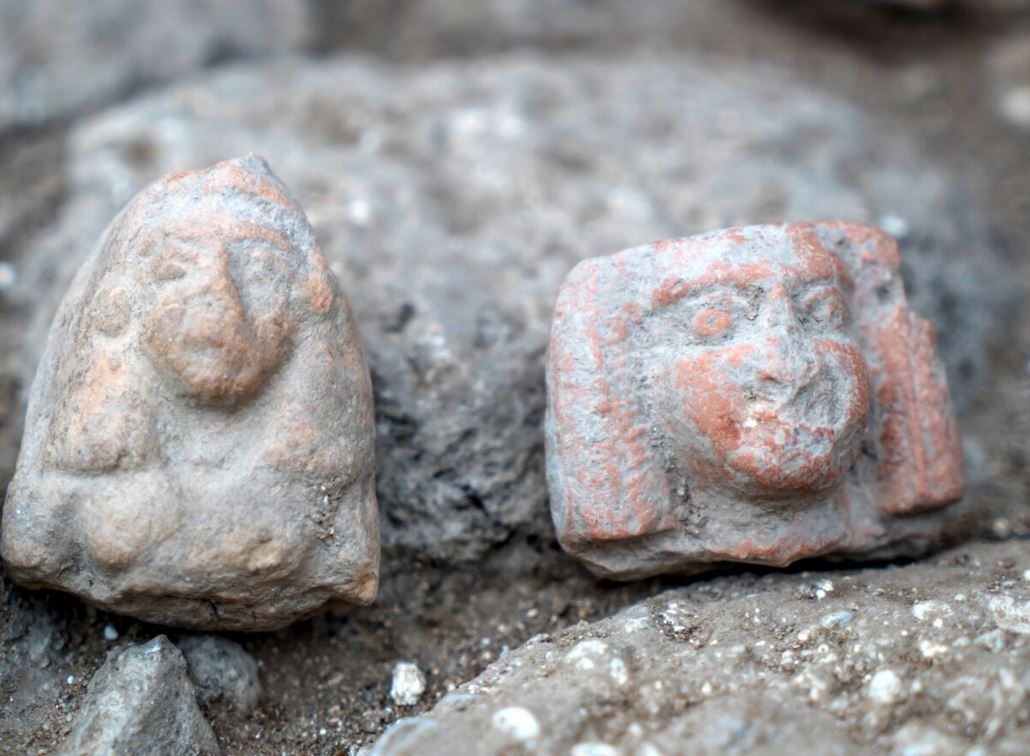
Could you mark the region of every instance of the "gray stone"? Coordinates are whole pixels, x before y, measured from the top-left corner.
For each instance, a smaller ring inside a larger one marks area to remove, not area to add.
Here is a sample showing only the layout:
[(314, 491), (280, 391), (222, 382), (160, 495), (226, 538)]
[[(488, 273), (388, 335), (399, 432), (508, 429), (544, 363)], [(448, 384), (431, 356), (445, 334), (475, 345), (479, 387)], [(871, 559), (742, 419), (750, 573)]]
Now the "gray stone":
[(384, 546), (444, 562), (472, 561), (516, 536), (550, 539), (542, 459), (543, 361), (552, 306), (561, 280), (578, 260), (645, 242), (749, 222), (833, 217), (887, 224), (901, 243), (910, 305), (936, 324), (954, 398), (960, 405), (974, 395), (1008, 289), (985, 218), (955, 178), (925, 163), (911, 142), (888, 132), (854, 108), (773, 68), (742, 66), (684, 51), (675, 58), (630, 57), (609, 62), (569, 55), (558, 65), (516, 54), (473, 67), (459, 62), (394, 67), (361, 57), (236, 67), (131, 103), (81, 123), (70, 135), (65, 170), (67, 200), (54, 224), (28, 250), (9, 299), (39, 301), (23, 364), (33, 366), (57, 296), (105, 223), (145, 183), (169, 171), (210, 163), (245, 148), (261, 151), (297, 193), (315, 227), (331, 266), (350, 293), (369, 358), (376, 395), (379, 480)]
[(242, 714), (248, 714), (257, 706), (262, 692), (257, 663), (238, 643), (215, 635), (196, 635), (179, 638), (176, 643), (186, 659), (189, 677), (195, 687), (198, 700), (205, 706), (223, 702), (230, 705)]
[(128, 647), (109, 659), (93, 677), (70, 734), (60, 746), (58, 753), (70, 756), (80, 754), (106, 754), (121, 755), (149, 754), (173, 756), (220, 753), (216, 739), (198, 707), (187, 673), (186, 663), (178, 649), (164, 636), (159, 636), (146, 644)]
[[(1025, 717), (1030, 684), (1030, 550), (1024, 541), (978, 545), (943, 553), (938, 559), (901, 568), (724, 577), (659, 594), (610, 618), (537, 637), (491, 664), (482, 674), (448, 694), (428, 714), (396, 722), (373, 747), (370, 755), (531, 753), (568, 754), (887, 753), (965, 752), (1020, 753), (1030, 744), (1030, 725)], [(944, 750), (918, 751), (936, 744)]]
[(371, 388), (353, 315), (298, 203), (259, 157), (251, 156), (169, 176), (141, 191), (115, 219), (79, 270), (56, 316), (30, 397), (26, 434), (4, 506), (0, 550), (13, 580), (29, 588), (50, 587), (74, 593), (102, 607), (150, 621), (204, 629), (262, 630), (281, 627), (335, 603), (369, 603), (376, 594), (379, 552)]
[(68, 3), (61, 0), (0, 0), (0, 128), (31, 125), (87, 108), (94, 108), (143, 85), (183, 76), (220, 58), (293, 50), (306, 45), (315, 28), (309, 3), (282, 3), (266, 0), (250, 3), (245, 14), (231, 3), (190, 0), (93, 0), (87, 3)]

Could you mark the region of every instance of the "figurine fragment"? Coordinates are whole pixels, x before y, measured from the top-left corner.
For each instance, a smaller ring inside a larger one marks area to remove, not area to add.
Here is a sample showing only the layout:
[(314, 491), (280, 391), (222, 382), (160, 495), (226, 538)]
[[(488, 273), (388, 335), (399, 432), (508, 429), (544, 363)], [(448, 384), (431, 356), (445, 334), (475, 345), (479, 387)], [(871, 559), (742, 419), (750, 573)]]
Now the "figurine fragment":
[(804, 557), (911, 554), (926, 549), (939, 529), (934, 511), (962, 497), (963, 477), (960, 442), (932, 327), (908, 308), (900, 278), (898, 247), (888, 235), (866, 225), (827, 222), (743, 227), (647, 245), (580, 263), (568, 276), (558, 296), (548, 358), (547, 460), (552, 512), (560, 543), (601, 576), (631, 578), (666, 572), (696, 572), (723, 560), (783, 566)]
[(197, 628), (255, 630), (281, 627), (335, 602), (369, 603), (376, 593), (379, 543), (374, 478), (374, 438), (370, 381), (348, 302), (324, 259), (303, 211), (261, 158), (250, 156), (163, 178), (137, 195), (115, 220), (79, 272), (59, 310), (31, 392), (25, 438), (3, 513), (2, 554), (14, 579), (25, 586), (64, 589), (105, 608), (150, 621)]

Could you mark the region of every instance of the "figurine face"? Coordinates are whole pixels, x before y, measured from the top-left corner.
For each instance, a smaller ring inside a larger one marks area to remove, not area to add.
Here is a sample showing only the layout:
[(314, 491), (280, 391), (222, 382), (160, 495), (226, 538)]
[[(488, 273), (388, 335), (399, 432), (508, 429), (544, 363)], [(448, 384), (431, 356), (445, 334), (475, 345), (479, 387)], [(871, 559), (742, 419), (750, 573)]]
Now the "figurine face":
[(208, 233), (202, 238), (168, 235), (155, 244), (147, 272), (156, 284), (157, 297), (147, 317), (143, 338), (149, 357), (162, 372), (171, 377), (185, 394), (202, 403), (234, 404), (253, 396), (289, 355), (289, 338), (297, 323), (288, 303), (295, 273), (287, 262), (286, 240), (278, 241), (267, 231), (254, 234), (239, 233), (233, 238)]
[(820, 248), (801, 255), (771, 256), (760, 263), (715, 263), (717, 275), (694, 286), (672, 305), (679, 331), (672, 360), (664, 367), (658, 403), (672, 445), (695, 484), (726, 488), (761, 498), (776, 499), (823, 491), (839, 483), (856, 458), (867, 419), (869, 400), (869, 377), (865, 360), (849, 329), (849, 308), (836, 257)]

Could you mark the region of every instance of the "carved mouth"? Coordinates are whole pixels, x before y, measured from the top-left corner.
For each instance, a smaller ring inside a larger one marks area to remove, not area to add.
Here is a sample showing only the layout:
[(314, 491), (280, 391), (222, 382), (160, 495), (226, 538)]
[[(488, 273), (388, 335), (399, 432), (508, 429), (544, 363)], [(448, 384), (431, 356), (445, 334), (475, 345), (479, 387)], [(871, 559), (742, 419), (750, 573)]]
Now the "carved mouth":
[(740, 427), (746, 431), (770, 425), (805, 427), (812, 429), (827, 429), (838, 428), (845, 419), (842, 384), (848, 381), (831, 380), (828, 376), (820, 375), (814, 380), (800, 384), (782, 387), (779, 391), (771, 392), (750, 388), (744, 390), (744, 416)]
[(746, 397), (737, 448), (728, 454), (727, 460), (732, 468), (744, 473), (768, 493), (778, 492), (782, 493), (825, 490), (837, 483), (843, 470), (839, 447), (843, 438), (848, 437), (845, 396), (837, 380), (808, 383), (784, 393), (777, 399), (750, 396)]

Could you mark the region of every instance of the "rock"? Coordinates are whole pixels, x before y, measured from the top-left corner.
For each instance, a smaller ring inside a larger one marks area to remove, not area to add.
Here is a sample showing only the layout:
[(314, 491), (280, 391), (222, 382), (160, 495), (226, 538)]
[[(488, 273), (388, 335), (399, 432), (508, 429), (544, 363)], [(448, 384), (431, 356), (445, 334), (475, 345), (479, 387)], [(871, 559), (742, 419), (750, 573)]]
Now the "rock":
[(262, 692), (257, 663), (240, 645), (228, 639), (212, 635), (195, 635), (180, 638), (176, 644), (186, 659), (190, 679), (194, 685), (199, 702), (206, 707), (219, 702), (227, 703), (243, 714), (248, 714), (256, 708)]
[(215, 736), (197, 706), (192, 686), (188, 680), (186, 663), (178, 649), (164, 636), (159, 636), (146, 644), (128, 647), (109, 659), (93, 677), (70, 734), (58, 749), (60, 754), (102, 753), (115, 755), (148, 754), (175, 756), (182, 754), (218, 754), (219, 750)]
[[(46, 293), (62, 289), (85, 252), (80, 240), (99, 235), (103, 223), (147, 181), (170, 171), (213, 162), (247, 145), (266, 154), (303, 201), (333, 269), (347, 285), (368, 352), (376, 396), (378, 482), (385, 545), (404, 562), (412, 555), (446, 564), (474, 562), (501, 544), (528, 538), (550, 541), (541, 428), (544, 409), (543, 360), (553, 302), (561, 280), (579, 260), (642, 242), (743, 223), (829, 217), (886, 222), (899, 229), (910, 305), (936, 325), (952, 393), (961, 406), (983, 379), (986, 345), (1000, 322), (1011, 280), (999, 274), (999, 255), (982, 214), (957, 179), (922, 161), (915, 146), (845, 103), (768, 66), (743, 66), (685, 51), (674, 57), (630, 57), (608, 61), (569, 55), (559, 65), (515, 54), (473, 66), (454, 62), (392, 67), (363, 57), (233, 67), (103, 113), (72, 130), (66, 161), (66, 201), (52, 226), (27, 251), (11, 301), (36, 300), (40, 323), (53, 312)], [(34, 364), (39, 325), (28, 333), (26, 365)], [(531, 570), (538, 557), (526, 548), (524, 567)]]
[[(425, 715), (398, 720), (373, 746), (371, 756), (410, 754), (592, 753), (596, 754), (721, 753), (879, 753), (937, 743), (948, 744), (943, 752), (1021, 753), (1028, 742), (1025, 702), (1030, 689), (1030, 634), (1007, 625), (999, 601), (1030, 609), (1030, 583), (1023, 576), (1030, 563), (1030, 545), (1022, 540), (1003, 543), (979, 543), (940, 554), (938, 559), (894, 568), (724, 576), (661, 593), (610, 618), (535, 637), (520, 648), (499, 657), (481, 675), (452, 691)], [(911, 605), (934, 602), (920, 620)]]
[(902, 285), (897, 244), (883, 232), (867, 225), (825, 222), (743, 227), (654, 243), (582, 262), (566, 278), (557, 299), (548, 354), (547, 454), (552, 516), (560, 543), (600, 575), (622, 579), (668, 572), (696, 572), (724, 559), (782, 566), (802, 558), (838, 553), (892, 556), (915, 554), (939, 540), (941, 520), (931, 512), (962, 497), (962, 450), (932, 326), (908, 309)]
[(335, 602), (369, 603), (377, 592), (378, 526), (374, 481), (372, 397), (352, 314), (300, 207), (261, 159), (253, 156), (167, 177), (144, 190), (118, 215), (77, 275), (56, 316), (30, 399), (26, 434), (4, 509), (0, 548), (13, 580), (29, 587), (50, 587), (72, 592), (104, 608), (151, 621), (188, 627), (257, 630), (281, 627)]
[(260, 0), (241, 13), (229, 4), (186, 0), (97, 0), (69, 5), (58, 0), (40, 0), (30, 3), (7, 0), (0, 2), (0, 130), (13, 126), (27, 126), (106, 103), (144, 84), (180, 77), (221, 58), (289, 51), (305, 46), (314, 31), (314, 16), (306, 3), (281, 3)]
[(413, 706), (417, 704), (425, 690), (426, 684), (426, 678), (417, 665), (410, 662), (400, 662), (395, 665), (393, 672), (390, 691), (390, 698), (399, 706)]

